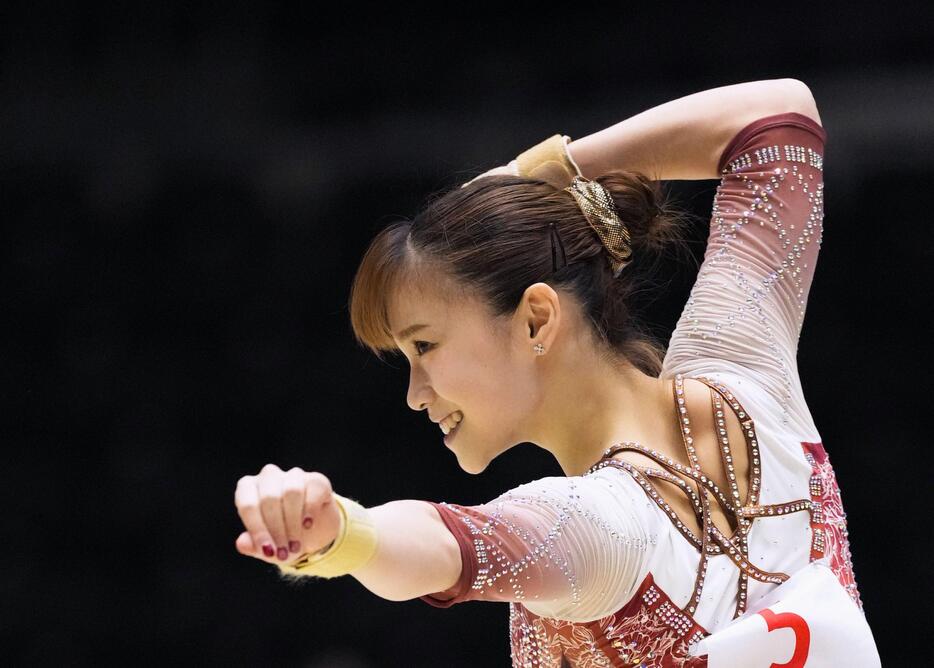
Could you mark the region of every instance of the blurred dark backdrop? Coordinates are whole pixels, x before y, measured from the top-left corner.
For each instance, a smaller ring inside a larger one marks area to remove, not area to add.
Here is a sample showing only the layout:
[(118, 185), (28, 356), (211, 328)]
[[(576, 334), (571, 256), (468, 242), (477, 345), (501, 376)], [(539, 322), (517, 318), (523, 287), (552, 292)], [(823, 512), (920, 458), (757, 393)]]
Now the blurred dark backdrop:
[[(765, 78), (798, 77), (812, 88), (827, 132), (825, 241), (798, 353), (805, 392), (844, 491), (857, 579), (885, 664), (927, 657), (917, 613), (929, 598), (924, 459), (929, 330), (921, 323), (931, 301), (931, 176), (934, 171), (934, 11), (926, 4), (867, 7), (757, 3), (531, 8), (406, 9), (297, 4), (234, 9), (224, 3), (73, 8), (46, 2), (6, 3), (0, 25), (0, 163), (3, 234), (0, 288), (7, 325), (0, 330), (5, 513), (0, 636), (4, 659), (22, 665), (188, 663), (353, 668), (393, 666), (507, 666), (506, 604), (471, 603), (440, 611), (417, 601), (395, 603), (376, 598), (350, 577), (290, 587), (279, 581), (273, 567), (239, 555), (232, 545), (242, 527), (232, 502), (236, 480), (270, 462), (322, 471), (337, 490), (370, 506), (405, 497), (479, 504), (522, 482), (561, 472), (548, 454), (526, 443), (499, 457), (481, 477), (462, 472), (433, 424), (406, 406), (407, 367), (381, 364), (352, 341), (346, 305), (351, 278), (370, 237), (395, 218), (414, 215), (428, 194), (459, 183), (558, 131), (578, 138), (670, 99), (720, 85)], [(649, 310), (661, 336), (669, 335), (694, 279), (694, 267), (667, 266), (668, 289)], [(716, 181), (669, 183), (671, 196), (706, 221)], [(700, 258), (707, 230), (700, 224), (694, 250)]]

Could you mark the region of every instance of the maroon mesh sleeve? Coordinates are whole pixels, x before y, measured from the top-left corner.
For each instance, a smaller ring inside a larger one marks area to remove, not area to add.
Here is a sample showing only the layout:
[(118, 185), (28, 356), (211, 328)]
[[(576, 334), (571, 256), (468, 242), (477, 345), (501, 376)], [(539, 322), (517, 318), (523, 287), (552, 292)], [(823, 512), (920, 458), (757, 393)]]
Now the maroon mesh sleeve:
[(466, 525), (456, 516), (454, 512), (439, 503), (428, 501), (438, 512), (441, 518), (458, 542), (460, 549), (462, 568), (460, 577), (454, 586), (444, 591), (422, 596), (418, 598), (431, 605), (441, 608), (446, 608), (469, 599), (470, 586), (476, 576), (477, 565), (474, 556), (473, 543)]

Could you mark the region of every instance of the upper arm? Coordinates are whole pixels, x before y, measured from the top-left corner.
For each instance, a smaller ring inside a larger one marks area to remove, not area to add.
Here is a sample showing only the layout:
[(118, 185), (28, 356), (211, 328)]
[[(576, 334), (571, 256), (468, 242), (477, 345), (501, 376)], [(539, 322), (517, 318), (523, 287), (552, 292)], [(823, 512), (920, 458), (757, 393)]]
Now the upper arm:
[(462, 546), (445, 522), (445, 517), (438, 509), (438, 504), (427, 502), (431, 507), (432, 522), (436, 527), (440, 542), (444, 547), (445, 558), (443, 560), (444, 567), (440, 571), (443, 577), (426, 587), (423, 591), (441, 593), (436, 597), (442, 600), (448, 600), (453, 596), (452, 592), (456, 589), (465, 574), (469, 573), (468, 567), (469, 554), (462, 554)]
[(644, 494), (630, 479), (628, 485), (622, 480), (627, 474), (611, 467), (590, 475), (569, 477), (554, 476), (521, 485), (488, 503), (472, 507), (445, 503), (434, 505), (459, 544), (464, 564), (459, 580), (447, 590), (419, 597), (425, 602), (440, 608), (470, 600), (518, 601), (535, 614), (574, 621), (592, 621), (613, 612), (629, 600), (646, 565), (656, 534), (655, 518), (645, 502), (635, 503), (632, 494)]
[[(797, 346), (823, 235), (823, 158), (826, 133), (815, 118), (797, 111), (773, 113), (756, 119), (739, 130), (727, 144), (717, 162), (721, 180), (714, 198), (707, 248), (699, 274), (670, 342), (662, 374), (705, 375), (725, 371), (750, 379), (769, 393), (781, 407), (784, 419), (793, 415), (803, 427), (813, 427), (801, 389), (796, 360)], [(803, 85), (796, 81), (799, 98), (807, 98)], [(806, 99), (801, 99), (801, 109), (807, 110)]]

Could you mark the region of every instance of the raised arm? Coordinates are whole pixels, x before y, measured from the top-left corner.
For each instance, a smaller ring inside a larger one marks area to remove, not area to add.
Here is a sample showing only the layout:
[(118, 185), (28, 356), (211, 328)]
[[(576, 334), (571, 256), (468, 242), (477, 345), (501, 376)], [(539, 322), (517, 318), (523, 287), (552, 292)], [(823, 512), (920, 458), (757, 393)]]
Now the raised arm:
[(771, 397), (782, 422), (805, 440), (820, 439), (804, 398), (796, 357), (798, 344), (823, 237), (824, 203), (824, 159), (827, 131), (810, 116), (797, 112), (780, 112), (757, 118), (739, 130), (725, 147), (717, 163), (722, 177), (714, 198), (707, 246), (697, 279), (670, 341), (661, 377), (682, 373), (688, 376), (729, 374), (723, 378), (749, 398), (747, 383), (751, 382)]
[(738, 131), (754, 120), (772, 114), (795, 112), (805, 115), (821, 124), (814, 99), (808, 87), (801, 81), (789, 78), (748, 82), (715, 88), (688, 95), (651, 108), (607, 128), (570, 142), (567, 149), (585, 177), (594, 178), (603, 173), (616, 170), (639, 171), (656, 180), (694, 180), (719, 178), (718, 161), (725, 148)]

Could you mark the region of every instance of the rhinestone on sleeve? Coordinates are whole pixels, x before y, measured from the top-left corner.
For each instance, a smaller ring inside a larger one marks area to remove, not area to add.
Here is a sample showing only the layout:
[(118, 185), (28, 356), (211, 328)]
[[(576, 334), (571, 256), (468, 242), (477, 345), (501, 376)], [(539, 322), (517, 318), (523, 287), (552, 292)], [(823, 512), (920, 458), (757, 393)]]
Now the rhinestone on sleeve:
[[(525, 602), (532, 607), (560, 612), (573, 618), (590, 614), (626, 595), (634, 587), (647, 551), (656, 544), (657, 536), (628, 501), (621, 484), (626, 482), (619, 474), (605, 474), (599, 476), (549, 477), (519, 486), (485, 504), (468, 506), (444, 502), (434, 504), (462, 547), (463, 575), (468, 581), (456, 588), (454, 597), (425, 601), (442, 607), (469, 600)], [(613, 569), (616, 575), (609, 587), (604, 576), (605, 569)]]
[(783, 118), (766, 117), (742, 134), (744, 139), (724, 165), (714, 199), (705, 259), (670, 342), (663, 373), (670, 377), (676, 372), (711, 373), (720, 359), (744, 368), (775, 397), (781, 408), (781, 422), (788, 424), (791, 411), (804, 411), (796, 360), (798, 342), (823, 234), (824, 204), (823, 160), (823, 129), (810, 119), (785, 123)]

